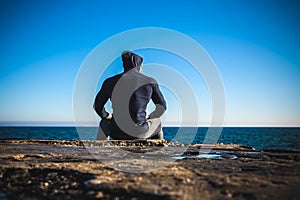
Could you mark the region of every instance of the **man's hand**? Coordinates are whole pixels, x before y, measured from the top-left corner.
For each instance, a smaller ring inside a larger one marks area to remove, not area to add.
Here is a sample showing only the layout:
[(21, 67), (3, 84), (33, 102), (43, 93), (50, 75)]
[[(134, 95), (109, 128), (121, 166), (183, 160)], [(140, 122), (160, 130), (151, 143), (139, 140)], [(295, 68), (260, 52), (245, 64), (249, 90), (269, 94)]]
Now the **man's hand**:
[(108, 119), (112, 119), (112, 115), (110, 114), (105, 118)]

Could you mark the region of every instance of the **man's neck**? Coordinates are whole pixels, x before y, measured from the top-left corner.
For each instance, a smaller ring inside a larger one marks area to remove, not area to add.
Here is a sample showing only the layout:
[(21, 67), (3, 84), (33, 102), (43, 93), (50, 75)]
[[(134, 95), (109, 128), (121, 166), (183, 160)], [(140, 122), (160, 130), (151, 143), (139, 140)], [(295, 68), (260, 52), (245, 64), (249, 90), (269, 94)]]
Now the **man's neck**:
[(136, 67), (128, 70), (124, 69), (124, 73), (126, 73), (130, 71), (135, 72), (139, 72)]

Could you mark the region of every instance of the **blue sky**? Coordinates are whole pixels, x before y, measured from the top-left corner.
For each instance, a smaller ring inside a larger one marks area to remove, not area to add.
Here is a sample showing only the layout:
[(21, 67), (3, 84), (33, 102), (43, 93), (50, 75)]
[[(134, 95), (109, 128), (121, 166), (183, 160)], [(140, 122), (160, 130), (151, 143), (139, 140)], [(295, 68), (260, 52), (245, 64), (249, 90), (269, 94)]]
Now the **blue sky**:
[[(73, 87), (80, 65), (88, 55), (99, 43), (116, 34), (130, 29), (146, 27), (159, 27), (171, 29), (182, 33), (194, 39), (204, 48), (214, 61), (219, 70), (224, 83), (226, 98), (226, 114), (225, 125), (246, 126), (250, 125), (255, 126), (300, 126), (300, 41), (299, 37), (300, 17), (298, 1), (196, 1), (99, 1), (75, 1), (0, 0), (0, 94), (0, 123), (5, 125), (14, 124), (69, 124), (74, 121), (72, 103)], [(204, 125), (209, 123), (211, 112), (211, 105), (209, 94), (202, 79), (193, 80), (193, 72), (180, 67), (180, 61), (174, 62), (175, 58), (166, 63), (188, 78), (193, 88), (203, 88), (203, 93), (196, 94), (199, 102), (201, 120)], [(178, 104), (175, 97), (169, 92), (167, 88), (163, 88), (169, 106), (167, 117), (171, 121), (180, 121), (180, 114)], [(121, 70), (120, 62), (116, 61), (111, 67), (115, 66), (117, 70), (110, 70), (100, 79), (99, 86), (103, 79)], [(141, 55), (145, 57), (145, 62), (164, 62), (150, 57), (152, 54), (146, 51), (139, 51)], [(165, 59), (173, 57), (166, 55)]]

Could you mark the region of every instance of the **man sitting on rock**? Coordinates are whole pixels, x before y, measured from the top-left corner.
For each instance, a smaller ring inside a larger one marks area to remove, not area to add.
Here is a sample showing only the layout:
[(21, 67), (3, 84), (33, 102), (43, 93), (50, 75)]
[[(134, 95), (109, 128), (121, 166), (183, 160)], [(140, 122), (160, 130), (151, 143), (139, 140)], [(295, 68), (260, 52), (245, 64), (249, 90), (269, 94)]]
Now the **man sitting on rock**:
[[(163, 134), (161, 126), (160, 116), (166, 111), (166, 103), (157, 83), (156, 80), (141, 73), (143, 58), (140, 56), (128, 50), (127, 50), (122, 53), (122, 60), (124, 69), (123, 73), (116, 75), (105, 80), (95, 99), (94, 106), (95, 111), (102, 118), (99, 128), (97, 138), (101, 140), (111, 138), (117, 140), (148, 139), (146, 138), (155, 139), (163, 139)], [(151, 99), (156, 106), (155, 110), (147, 117), (146, 111), (147, 105)], [(112, 104), (113, 113), (112, 115), (107, 112), (104, 107), (109, 98)]]

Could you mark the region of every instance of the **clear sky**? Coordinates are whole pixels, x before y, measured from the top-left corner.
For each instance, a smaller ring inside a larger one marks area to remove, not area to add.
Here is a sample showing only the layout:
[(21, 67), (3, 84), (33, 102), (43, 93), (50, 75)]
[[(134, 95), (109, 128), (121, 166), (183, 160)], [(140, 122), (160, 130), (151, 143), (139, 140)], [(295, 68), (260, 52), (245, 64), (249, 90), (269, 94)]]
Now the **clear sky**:
[[(89, 53), (100, 43), (109, 37), (130, 29), (146, 27), (161, 27), (178, 31), (194, 39), (204, 48), (214, 61), (219, 70), (224, 83), (226, 98), (226, 114), (225, 125), (244, 126), (250, 125), (255, 126), (300, 126), (300, 5), (299, 1), (230, 0), (218, 1), (212, 0), (202, 1), (198, 0), (192, 1), (169, 1), (165, 0), (137, 1), (67, 0), (45, 0), (41, 1), (33, 0), (0, 0), (0, 105), (0, 124), (4, 125), (17, 124), (57, 124), (64, 125), (74, 121), (72, 103), (73, 87), (80, 65)], [(199, 104), (201, 119), (203, 124), (208, 124), (211, 115), (209, 94), (203, 85), (203, 93), (196, 94)], [(167, 117), (170, 121), (180, 121), (180, 113), (175, 98), (168, 89), (162, 87), (168, 103), (168, 110)], [(181, 61), (175, 62), (176, 58), (166, 55), (169, 59), (167, 64), (178, 71), (186, 77), (193, 77), (193, 72), (180, 68)], [(145, 57), (145, 64), (160, 61), (150, 58), (151, 53), (144, 51), (139, 51), (141, 55)], [(114, 66), (119, 69), (108, 71), (105, 75), (110, 76), (122, 69), (118, 60)], [(204, 80), (194, 80), (189, 78), (192, 87), (197, 89)]]

